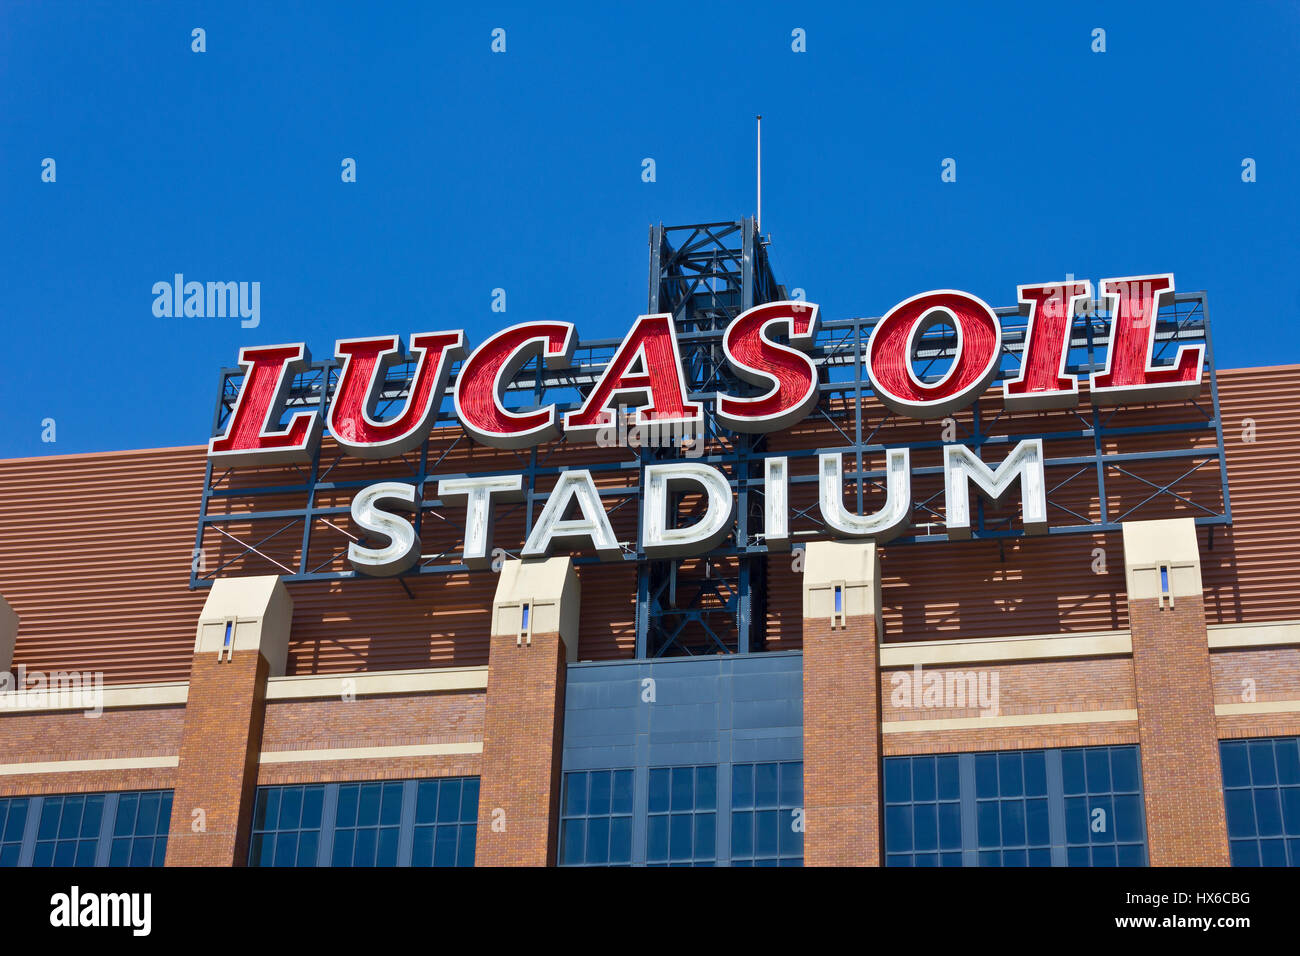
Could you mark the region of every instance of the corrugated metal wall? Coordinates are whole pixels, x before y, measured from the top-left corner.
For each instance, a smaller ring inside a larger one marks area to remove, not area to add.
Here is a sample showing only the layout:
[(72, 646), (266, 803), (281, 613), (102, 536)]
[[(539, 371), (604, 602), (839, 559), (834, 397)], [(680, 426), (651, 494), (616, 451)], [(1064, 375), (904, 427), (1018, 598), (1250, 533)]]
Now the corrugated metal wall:
[(1219, 374), (1221, 407), (1228, 458), (1229, 484), (1234, 526), (1217, 531), (1212, 551), (1201, 547), (1207, 618), (1211, 623), (1300, 619), (1300, 497), (1297, 493), (1297, 479), (1300, 475), (1300, 365), (1250, 370), (1235, 370)]
[(188, 588), (203, 470), (202, 449), (183, 448), (0, 461), (0, 590), (21, 617), (14, 662), (36, 670), (102, 670), (108, 682), (187, 680), (197, 618), (206, 594)]
[[(23, 619), (14, 661), (38, 670), (102, 670), (111, 682), (185, 679), (188, 675), (195, 623), (207, 591), (187, 589), (204, 467), (203, 447), (0, 461), (0, 589)], [(1116, 535), (1025, 539), (1000, 549), (993, 542), (883, 548), (886, 639), (909, 640), (1097, 630), (1126, 626), (1121, 543)], [(1300, 421), (1300, 366), (1220, 372), (1235, 527), (1216, 532), (1212, 549), (1202, 531), (1206, 602), (1211, 622), (1300, 619), (1300, 514), (1290, 484), (1300, 464), (1295, 422)], [(290, 585), (296, 609), (289, 669), (292, 674), (479, 664), (486, 662), (488, 617), (496, 576), (483, 572), (408, 580), (412, 598), (394, 581), (353, 581)], [(630, 566), (584, 566), (580, 657), (596, 661), (633, 655), (635, 572)], [(788, 555), (770, 559), (767, 602), (769, 648), (794, 649), (801, 645), (801, 578), (789, 569)], [(771, 439), (774, 447), (835, 446), (814, 421)], [(498, 452), (461, 442), (457, 471), (501, 467)], [(425, 541), (439, 547), (458, 547), (459, 512), (440, 531), (429, 526)], [(379, 481), (384, 465), (345, 461), (339, 468)], [(513, 542), (523, 534), (518, 516), (503, 515), (496, 533)], [(635, 535), (635, 515), (626, 508), (614, 518), (619, 538)], [(210, 534), (205, 559), (210, 563), (233, 554)], [(274, 471), (238, 473), (240, 483), (255, 484), (278, 480)], [(1111, 505), (1138, 500), (1139, 488), (1114, 487)], [(1125, 411), (1132, 423), (1169, 412), (1155, 407)], [(268, 550), (274, 558), (294, 558), (298, 535), (287, 535), (283, 551)], [(1072, 505), (1091, 511), (1097, 503), (1082, 491)], [(1029, 415), (1013, 426), (1027, 430), (1043, 424)], [(242, 573), (269, 573), (270, 565), (248, 564)], [(1198, 487), (1208, 491), (1215, 480), (1208, 474)]]

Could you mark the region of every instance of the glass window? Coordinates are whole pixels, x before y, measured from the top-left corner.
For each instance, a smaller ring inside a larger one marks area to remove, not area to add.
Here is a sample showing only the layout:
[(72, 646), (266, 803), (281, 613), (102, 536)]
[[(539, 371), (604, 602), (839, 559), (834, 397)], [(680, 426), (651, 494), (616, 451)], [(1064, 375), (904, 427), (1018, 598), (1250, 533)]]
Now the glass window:
[(1145, 825), (1138, 750), (1136, 746), (1113, 747), (1074, 748), (1061, 751), (1067, 854), (1067, 864), (1071, 866), (1146, 866)]
[(886, 865), (899, 866), (1146, 866), (1146, 835), (1137, 746), (1118, 746), (895, 757), (884, 759)]
[[(928, 756), (891, 757), (884, 760), (885, 785), (886, 866), (962, 866), (962, 822), (958, 757), (954, 755)], [(979, 777), (982, 786), (990, 786), (989, 795), (997, 796), (997, 763), (995, 755), (976, 755), (993, 759), (975, 764), (984, 777)], [(986, 778), (991, 769), (991, 785)]]
[(21, 797), (0, 798), (0, 866), (7, 867), (18, 866), (31, 798)]
[(715, 866), (717, 850), (717, 766), (683, 766), (651, 768), (649, 772), (646, 861), (648, 866)]
[(736, 764), (732, 768), (731, 831), (731, 862), (733, 866), (801, 866), (803, 861), (803, 765), (801, 761), (778, 763)]
[(416, 785), (416, 799), (411, 866), (474, 866), (479, 788), (479, 778), (440, 778), (418, 781)]
[(1300, 866), (1300, 737), (1281, 737), (1220, 741), (1220, 748), (1231, 862), (1233, 866)]
[(32, 866), (54, 866), (92, 866), (96, 863), (97, 847), (105, 797), (102, 793), (48, 797), (44, 798), (40, 814)]
[(331, 863), (335, 867), (358, 866), (396, 866), (398, 861), (398, 844), (404, 785), (398, 781), (339, 784)]
[(171, 815), (173, 795), (171, 791), (120, 793), (116, 809), (109, 861), (109, 866), (163, 866)]
[(560, 864), (574, 866), (627, 866), (632, 862), (632, 828), (634, 773), (629, 769), (577, 771), (565, 773), (561, 812)]
[[(803, 862), (803, 764), (800, 760), (751, 763), (569, 771), (564, 774), (560, 814), (559, 864), (569, 866), (643, 865), (650, 866), (801, 866)], [(729, 856), (719, 857), (719, 848), (729, 849)]]
[(136, 791), (117, 793), (93, 793), (47, 796), (0, 798), (0, 866), (136, 866), (162, 866), (164, 861), (171, 815), (172, 791)]
[(322, 823), (322, 809), (325, 785), (258, 787), (254, 809), (249, 864), (256, 866), (316, 866)]
[(474, 864), (479, 787), (479, 778), (473, 777), (261, 787), (257, 791), (248, 864), (258, 866), (470, 866)]

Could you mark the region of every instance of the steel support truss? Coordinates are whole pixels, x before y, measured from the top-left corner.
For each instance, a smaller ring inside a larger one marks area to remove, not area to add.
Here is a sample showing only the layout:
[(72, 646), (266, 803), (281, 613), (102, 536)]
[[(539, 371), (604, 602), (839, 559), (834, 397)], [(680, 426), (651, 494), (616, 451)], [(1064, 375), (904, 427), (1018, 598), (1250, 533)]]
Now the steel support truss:
[[(885, 449), (912, 449), (913, 529), (889, 546), (944, 541), (941, 448), (954, 440), (974, 449), (990, 464), (997, 463), (1025, 436), (1044, 439), (1050, 535), (1108, 533), (1129, 519), (1188, 516), (1211, 528), (1232, 523), (1224, 444), (1206, 294), (1181, 293), (1164, 302), (1157, 318), (1155, 362), (1170, 363), (1182, 345), (1204, 345), (1209, 389), (1189, 401), (1104, 408), (1082, 401), (1072, 410), (1011, 415), (1002, 408), (999, 381), (1018, 374), (1027, 322), (1016, 308), (997, 309), (1004, 335), (999, 378), (978, 403), (946, 422), (918, 423), (895, 416), (875, 401), (862, 361), (876, 318), (823, 319), (813, 356), (822, 372), (821, 402), (799, 430), (810, 438), (739, 435), (720, 425), (714, 414), (715, 393), (745, 394), (752, 387), (734, 378), (722, 358), (722, 331), (737, 314), (757, 304), (783, 298), (752, 220), (650, 229), (649, 312), (670, 312), (675, 318), (691, 399), (705, 404), (704, 450), (675, 447), (599, 447), (561, 439), (539, 448), (494, 453), (493, 467), (467, 471), (463, 463), (471, 441), (458, 425), (450, 399), (443, 401), (432, 436), (418, 449), (382, 463), (359, 463), (326, 444), (309, 464), (249, 471), (206, 466), (190, 585), (199, 588), (226, 574), (280, 573), (286, 581), (326, 581), (356, 577), (344, 560), (349, 542), (359, 540), (347, 504), (354, 493), (380, 479), (414, 483), (422, 505), (414, 518), (426, 552), (407, 576), (466, 572), (459, 558), (464, 508), (436, 498), (436, 481), (470, 474), (521, 473), (525, 492), (522, 502), (496, 506), (496, 526), (518, 529), (492, 543), (502, 557), (516, 557), (558, 473), (580, 466), (592, 471), (615, 529), (625, 529), (622, 561), (636, 563), (638, 657), (762, 650), (767, 549), (762, 528), (764, 460), (775, 455), (789, 458), (791, 534), (796, 544), (828, 535), (816, 502), (818, 454), (842, 452), (848, 503), (867, 513), (882, 503)], [(736, 497), (735, 533), (707, 556), (672, 561), (652, 560), (638, 549), (642, 467), (685, 456), (715, 466), (726, 475)], [(509, 384), (508, 403), (519, 410), (557, 404), (564, 410), (579, 407), (618, 347), (619, 339), (582, 341), (570, 369), (550, 370), (533, 361)], [(1111, 316), (1095, 310), (1075, 317), (1066, 370), (1082, 378), (1105, 367)], [(337, 384), (339, 365), (333, 358), (317, 361), (294, 381), (282, 420), (304, 408), (320, 408)], [(972, 539), (1018, 539), (1018, 504), (994, 506), (976, 495)], [(936, 326), (922, 337), (912, 361), (919, 375), (934, 377), (946, 370), (957, 344), (951, 330)], [(408, 362), (390, 368), (376, 413), (380, 418), (401, 409), (414, 364)], [(243, 381), (242, 369), (224, 368), (211, 433), (223, 435)], [(593, 553), (574, 558), (579, 566), (600, 561)]]

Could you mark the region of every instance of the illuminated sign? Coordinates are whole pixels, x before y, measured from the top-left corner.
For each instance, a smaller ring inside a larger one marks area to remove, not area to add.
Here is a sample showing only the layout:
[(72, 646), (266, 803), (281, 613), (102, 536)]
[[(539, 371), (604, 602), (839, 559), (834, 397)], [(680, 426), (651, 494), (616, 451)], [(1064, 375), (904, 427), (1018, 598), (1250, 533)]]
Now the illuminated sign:
[[(736, 519), (735, 479), (710, 460), (692, 460), (719, 431), (759, 437), (793, 429), (819, 408), (826, 371), (816, 356), (821, 329), (817, 304), (785, 299), (746, 309), (719, 331), (720, 360), (731, 377), (703, 395), (683, 355), (683, 335), (669, 313), (640, 315), (600, 367), (587, 367), (575, 400), (507, 403), (525, 369), (560, 371), (575, 368), (576, 329), (571, 322), (528, 322), (501, 330), (471, 350), (461, 330), (413, 333), (405, 345), (397, 335), (344, 339), (335, 343), (336, 377), (320, 389), (315, 407), (289, 407), (290, 385), (313, 366), (305, 343), (244, 348), (238, 356), (243, 378), (220, 433), (210, 440), (208, 456), (215, 467), (306, 465), (317, 455), (326, 428), (346, 457), (375, 460), (397, 457), (426, 443), (447, 401), (468, 438), (491, 448), (520, 451), (551, 443), (599, 443), (629, 424), (678, 436), (666, 453), (644, 460), (640, 469), (638, 537), (632, 545), (618, 540), (591, 469), (559, 469), (519, 552), (524, 557), (543, 557), (558, 549), (592, 552), (603, 560), (681, 558), (711, 553), (732, 533)], [(916, 421), (944, 420), (977, 402), (1001, 374), (1001, 404), (1010, 412), (1073, 408), (1079, 402), (1080, 376), (1067, 370), (1075, 317), (1095, 304), (1090, 281), (1018, 286), (1019, 313), (1027, 318), (1016, 370), (1004, 369), (1004, 327), (996, 311), (973, 294), (944, 289), (911, 296), (878, 319), (860, 350), (862, 378), (889, 412)], [(1206, 352), (1203, 344), (1179, 345), (1172, 362), (1157, 360), (1156, 327), (1161, 303), (1173, 301), (1173, 275), (1159, 274), (1102, 280), (1098, 300), (1110, 316), (1104, 368), (1093, 367), (1087, 382), (1095, 406), (1186, 400), (1201, 389)], [(970, 486), (994, 501), (1018, 491), (1025, 533), (1048, 530), (1044, 438), (1022, 436), (993, 464), (962, 442), (944, 442), (941, 467), (946, 537), (971, 536)], [(886, 542), (908, 531), (914, 519), (910, 448), (884, 448), (883, 499), (875, 509), (851, 508), (845, 498), (844, 454), (823, 449), (816, 454), (816, 504), (827, 535)], [(351, 497), (350, 518), (366, 537), (349, 543), (347, 558), (354, 571), (379, 576), (408, 572), (422, 557), (418, 529), (401, 513), (421, 512), (420, 490), (410, 482), (387, 480), (363, 488)], [(481, 568), (490, 562), (494, 510), (533, 493), (521, 473), (431, 477), (439, 501), (464, 503), (462, 566)], [(790, 549), (790, 462), (778, 453), (754, 459), (762, 476), (743, 480), (762, 489), (762, 547), (770, 551)], [(935, 327), (952, 329), (945, 370), (937, 375), (918, 371), (916, 356)], [(411, 368), (398, 395), (392, 392), (390, 372), (398, 364)], [(684, 524), (675, 505), (685, 495), (697, 504)]]

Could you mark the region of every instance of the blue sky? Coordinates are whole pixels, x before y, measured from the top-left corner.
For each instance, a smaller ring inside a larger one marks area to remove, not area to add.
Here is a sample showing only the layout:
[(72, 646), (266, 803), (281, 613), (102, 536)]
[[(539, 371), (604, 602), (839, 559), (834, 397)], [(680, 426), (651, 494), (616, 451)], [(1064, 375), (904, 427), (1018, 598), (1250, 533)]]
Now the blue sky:
[[(203, 443), (207, 439), (219, 373), (245, 345), (305, 341), (321, 357), (339, 337), (464, 327), (472, 345), (503, 325), (541, 318), (573, 320), (584, 337), (617, 337), (646, 305), (646, 226), (729, 219), (754, 212), (753, 114), (764, 113), (764, 227), (779, 280), (803, 288), (827, 318), (880, 314), (901, 299), (936, 286), (969, 290), (997, 306), (1013, 304), (1017, 283), (1173, 271), (1180, 291), (1208, 289), (1219, 367), (1300, 362), (1294, 323), (1300, 273), (1297, 88), (1300, 6), (1293, 3), (877, 4), (720, 3), (496, 5), (309, 3), (7, 3), (0, 10), (0, 311), (10, 359), (0, 380), (0, 457)], [(178, 272), (190, 279), (261, 282), (261, 326), (244, 330), (237, 319), (155, 318), (151, 287)], [(357, 183), (340, 182), (342, 158), (357, 159)], [(507, 289), (507, 314), (491, 312), (492, 289)], [(940, 182), (943, 158), (957, 159), (957, 182)], [(206, 30), (206, 53), (191, 52), (192, 28)], [(492, 29), (506, 30), (506, 53), (490, 51)], [(1257, 182), (1241, 182), (1243, 158), (1257, 161)], [(43, 158), (56, 159), (56, 182), (41, 182)], [(44, 418), (55, 418), (57, 442), (41, 442)], [(1106, 53), (1091, 52), (1093, 29), (1106, 30)], [(641, 181), (643, 158), (656, 160), (656, 182)], [(806, 31), (806, 53), (791, 51), (793, 29)]]

